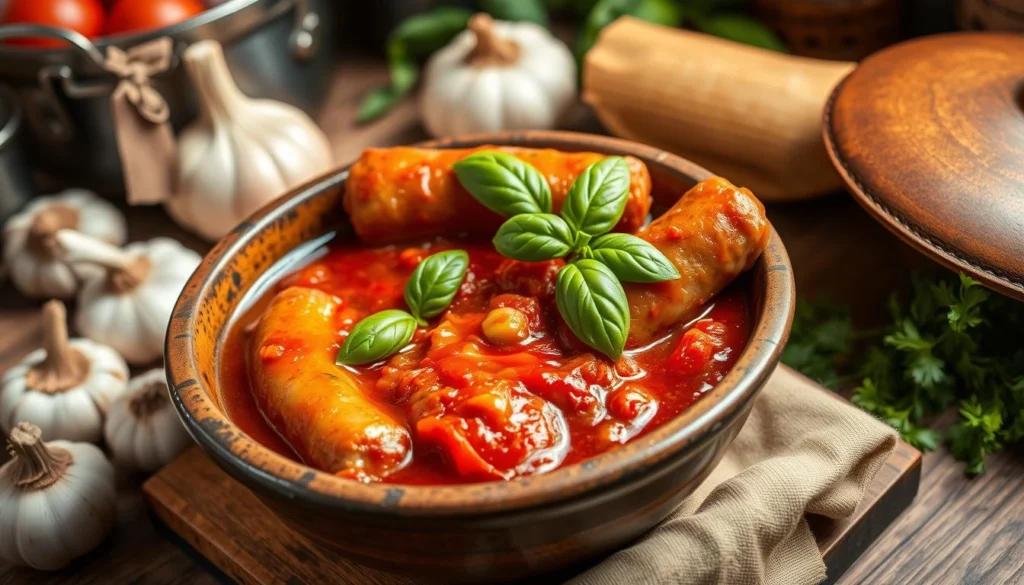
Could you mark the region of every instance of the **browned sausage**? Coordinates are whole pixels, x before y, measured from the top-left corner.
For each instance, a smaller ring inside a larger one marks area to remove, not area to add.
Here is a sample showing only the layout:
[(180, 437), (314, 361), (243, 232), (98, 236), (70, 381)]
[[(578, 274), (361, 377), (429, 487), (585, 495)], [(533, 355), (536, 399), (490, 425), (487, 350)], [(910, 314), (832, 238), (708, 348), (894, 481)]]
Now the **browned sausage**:
[(335, 314), (338, 303), (333, 296), (318, 290), (301, 287), (289, 287), (276, 295), (262, 316), (250, 344), (249, 363), (254, 397), (257, 405), (271, 425), (307, 464), (339, 475), (365, 481), (380, 479), (405, 465), (411, 456), (412, 443), (408, 429), (366, 397), (358, 379), (333, 362), (338, 346), (336, 337)]
[[(344, 197), (344, 206), (360, 239), (367, 242), (387, 242), (433, 235), (462, 233), (492, 235), (502, 223), (502, 218), (479, 203), (459, 184), (452, 169), (452, 165), (472, 153), (483, 150), (498, 150), (509, 153), (533, 165), (547, 178), (552, 192), (553, 212), (558, 212), (572, 183), (582, 171), (605, 156), (597, 153), (567, 153), (554, 150), (484, 146), (471, 149), (436, 150), (406, 147), (366, 150), (350, 170)], [(633, 233), (646, 221), (652, 202), (650, 176), (644, 163), (633, 157), (626, 157), (631, 173), (631, 186), (626, 208), (616, 230)]]
[(679, 270), (681, 279), (655, 284), (630, 284), (625, 286), (631, 313), (631, 324), (628, 347), (641, 346), (655, 339), (672, 326), (692, 318), (695, 311), (728, 285), (737, 276), (751, 267), (767, 246), (770, 235), (770, 227), (762, 204), (748, 189), (738, 188), (723, 178), (716, 177), (701, 182), (690, 190), (669, 210), (637, 234), (658, 248)]

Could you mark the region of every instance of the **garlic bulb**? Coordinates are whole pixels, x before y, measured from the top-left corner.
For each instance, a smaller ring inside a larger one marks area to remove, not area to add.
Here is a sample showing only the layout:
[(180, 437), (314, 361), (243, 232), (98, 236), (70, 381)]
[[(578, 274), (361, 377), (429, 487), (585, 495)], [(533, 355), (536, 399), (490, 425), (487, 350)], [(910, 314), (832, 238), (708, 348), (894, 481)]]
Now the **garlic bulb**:
[(126, 224), (122, 213), (112, 205), (86, 190), (70, 189), (57, 195), (37, 198), (22, 212), (10, 218), (4, 228), (4, 262), (16, 287), (26, 295), (34, 297), (67, 299), (74, 296), (79, 283), (90, 271), (90, 267), (75, 267), (68, 264), (52, 239), (58, 229), (75, 229), (114, 245), (122, 245), (126, 239)]
[(115, 348), (130, 364), (145, 364), (160, 358), (163, 352), (164, 338), (175, 302), (187, 280), (200, 262), (200, 257), (173, 239), (157, 238), (144, 242), (131, 243), (121, 250), (72, 230), (60, 230), (55, 237), (72, 262), (96, 264), (105, 270), (101, 275), (86, 281), (79, 290), (76, 322), (77, 329), (84, 335)]
[(112, 404), (104, 429), (106, 441), (115, 461), (128, 467), (148, 472), (153, 472), (168, 463), (191, 443), (191, 439), (172, 408), (164, 370), (153, 369), (133, 379), (129, 385), (129, 390)]
[(173, 197), (166, 202), (167, 210), (177, 222), (211, 240), (221, 237), (254, 211), (294, 187), (329, 170), (332, 165), (331, 147), (325, 135), (307, 115), (292, 106), (269, 100), (253, 100), (241, 93), (232, 79), (219, 44), (213, 41), (202, 41), (193, 44), (185, 51), (183, 59), (198, 94), (200, 114), (197, 120), (183, 131), (178, 142), (178, 175)]
[(468, 30), (461, 33), (446, 47), (435, 53), (426, 66), (421, 101), (421, 114), (426, 129), (434, 136), (441, 136), (505, 130), (554, 128), (576, 99), (576, 63), (569, 49), (542, 26), (527, 22), (495, 22), (484, 13), (471, 18)]
[(112, 527), (116, 508), (115, 476), (113, 467), (98, 448), (90, 444), (56, 440), (44, 444), (39, 426), (20, 421), (9, 433), (8, 450), (13, 459), (0, 468), (0, 560), (8, 564), (29, 566), (41, 570), (57, 570), (99, 545)]
[(112, 401), (127, 389), (128, 369), (123, 359), (111, 348), (88, 339), (68, 339), (65, 308), (61, 302), (54, 300), (45, 304), (42, 313), (43, 347), (31, 353), (19, 364), (8, 370), (0, 383), (0, 423), (5, 433), (10, 431), (18, 420), (28, 420), (39, 426), (48, 437), (73, 441), (98, 442), (102, 437), (104, 418)]

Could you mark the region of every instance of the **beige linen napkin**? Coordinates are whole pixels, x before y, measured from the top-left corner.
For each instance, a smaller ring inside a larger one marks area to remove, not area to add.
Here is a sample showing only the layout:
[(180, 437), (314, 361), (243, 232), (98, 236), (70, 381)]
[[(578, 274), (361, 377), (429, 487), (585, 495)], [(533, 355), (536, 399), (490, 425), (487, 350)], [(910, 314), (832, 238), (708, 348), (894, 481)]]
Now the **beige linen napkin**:
[(792, 585), (817, 584), (826, 577), (824, 563), (804, 515), (810, 513), (838, 519), (852, 514), (863, 497), (866, 487), (896, 446), (898, 435), (890, 428), (850, 404), (815, 388), (814, 383), (785, 367), (778, 368), (756, 400), (747, 422), (709, 478), (666, 520), (629, 548), (619, 551), (571, 581), (572, 585), (681, 584), (743, 585), (748, 584)]

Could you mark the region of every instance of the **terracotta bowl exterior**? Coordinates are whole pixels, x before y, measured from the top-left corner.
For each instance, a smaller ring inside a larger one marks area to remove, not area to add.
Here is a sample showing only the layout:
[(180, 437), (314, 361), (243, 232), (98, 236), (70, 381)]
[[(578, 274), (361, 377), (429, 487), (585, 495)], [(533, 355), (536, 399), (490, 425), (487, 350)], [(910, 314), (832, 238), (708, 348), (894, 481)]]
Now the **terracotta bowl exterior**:
[[(347, 169), (338, 170), (295, 190), (256, 213), (216, 244), (187, 284), (175, 307), (166, 342), (167, 373), (173, 401), (187, 429), (212, 459), (254, 493), (292, 528), (336, 553), (379, 568), (444, 581), (492, 582), (523, 578), (569, 566), (610, 553), (633, 540), (662, 520), (711, 472), (746, 419), (754, 398), (776, 367), (790, 328), (795, 294), (790, 261), (778, 236), (773, 230), (770, 246), (744, 281), (750, 289), (753, 330), (749, 344), (725, 379), (691, 408), (655, 431), (601, 456), (540, 476), (507, 482), (435, 487), (361, 484), (318, 471), (267, 449), (238, 429), (224, 413), (220, 400), (218, 366), (224, 335), (248, 292), (268, 279), (262, 276), (291, 251), (326, 237), (350, 237), (341, 203)], [(685, 160), (651, 147), (612, 138), (563, 132), (520, 132), (476, 136), (428, 143), (432, 147), (463, 147), (492, 144), (634, 155), (649, 165), (656, 192), (674, 198), (711, 173)], [(655, 204), (665, 208), (675, 201), (666, 200)]]

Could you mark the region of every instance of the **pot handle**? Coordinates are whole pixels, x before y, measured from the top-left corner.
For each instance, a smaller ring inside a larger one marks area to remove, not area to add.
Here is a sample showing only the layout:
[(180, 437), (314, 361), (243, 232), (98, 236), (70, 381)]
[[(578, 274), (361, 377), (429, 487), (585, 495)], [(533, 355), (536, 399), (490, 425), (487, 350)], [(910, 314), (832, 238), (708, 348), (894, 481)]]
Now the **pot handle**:
[(111, 77), (86, 84), (78, 84), (69, 65), (53, 65), (41, 68), (38, 73), (39, 89), (28, 90), (26, 99), (29, 103), (26, 112), (32, 125), (53, 142), (63, 142), (71, 139), (74, 132), (72, 123), (54, 87), (54, 82), (60, 81), (64, 94), (77, 98), (87, 98), (109, 93), (113, 76), (104, 70), (104, 57), (100, 50), (85, 36), (73, 30), (34, 24), (13, 24), (0, 26), (0, 40), (5, 39), (39, 37), (63, 40), (87, 60), (99, 75)]

